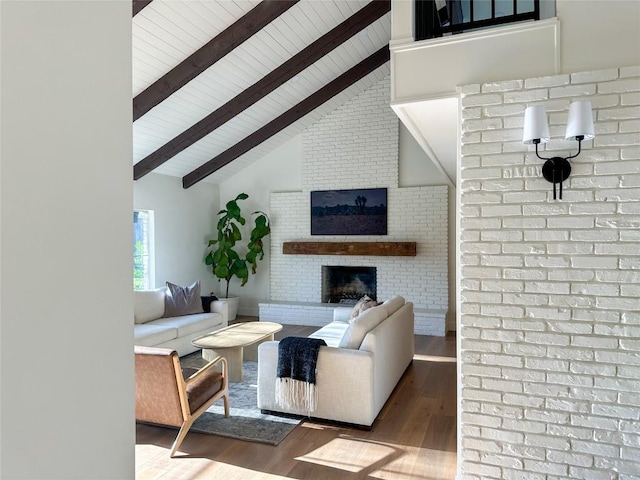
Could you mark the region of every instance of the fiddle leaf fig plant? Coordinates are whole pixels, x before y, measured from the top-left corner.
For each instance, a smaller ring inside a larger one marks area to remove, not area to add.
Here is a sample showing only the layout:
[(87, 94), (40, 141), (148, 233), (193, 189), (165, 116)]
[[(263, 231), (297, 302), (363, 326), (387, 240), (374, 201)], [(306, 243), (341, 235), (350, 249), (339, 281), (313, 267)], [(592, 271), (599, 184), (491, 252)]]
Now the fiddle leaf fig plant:
[[(264, 259), (263, 238), (270, 234), (270, 226), (269, 219), (266, 213), (257, 210), (251, 215), (256, 215), (247, 245), (241, 243), (243, 238), (240, 227), (246, 225), (246, 219), (242, 216), (242, 212), (238, 202), (248, 198), (247, 193), (240, 193), (235, 199), (227, 202), (226, 208), (218, 212), (217, 232), (217, 239), (210, 240), (208, 244), (210, 250), (205, 258), (205, 264), (212, 266), (212, 272), (218, 279), (226, 281), (225, 295), (228, 299), (230, 281), (235, 276), (241, 280), (241, 287), (247, 283), (249, 276), (248, 266), (251, 265), (251, 273), (256, 274), (257, 262)], [(241, 255), (244, 250), (248, 251)]]

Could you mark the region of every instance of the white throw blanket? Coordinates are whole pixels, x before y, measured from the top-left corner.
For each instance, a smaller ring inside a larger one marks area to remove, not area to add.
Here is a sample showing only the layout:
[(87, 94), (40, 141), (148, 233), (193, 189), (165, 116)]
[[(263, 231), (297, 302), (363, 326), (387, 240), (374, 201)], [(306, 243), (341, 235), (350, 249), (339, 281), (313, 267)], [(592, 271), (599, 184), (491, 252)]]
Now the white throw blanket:
[(309, 416), (316, 410), (318, 401), (318, 394), (316, 386), (316, 368), (318, 355), (320, 347), (326, 345), (323, 339), (295, 337), (287, 337), (279, 342), (278, 351), (278, 358), (277, 375), (275, 387), (275, 395), (277, 404), (287, 410), (305, 411)]
[(279, 406), (288, 410), (304, 410), (309, 416), (317, 409), (318, 393), (315, 384), (286, 377), (276, 379), (275, 390), (276, 400)]

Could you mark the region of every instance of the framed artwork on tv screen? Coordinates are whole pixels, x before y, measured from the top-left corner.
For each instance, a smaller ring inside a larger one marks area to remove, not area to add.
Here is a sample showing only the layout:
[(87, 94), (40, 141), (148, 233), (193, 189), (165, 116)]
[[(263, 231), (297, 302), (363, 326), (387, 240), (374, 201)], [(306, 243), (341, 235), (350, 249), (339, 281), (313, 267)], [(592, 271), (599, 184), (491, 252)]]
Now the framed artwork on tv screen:
[(311, 191), (311, 235), (387, 235), (387, 188), (371, 188), (364, 189)]

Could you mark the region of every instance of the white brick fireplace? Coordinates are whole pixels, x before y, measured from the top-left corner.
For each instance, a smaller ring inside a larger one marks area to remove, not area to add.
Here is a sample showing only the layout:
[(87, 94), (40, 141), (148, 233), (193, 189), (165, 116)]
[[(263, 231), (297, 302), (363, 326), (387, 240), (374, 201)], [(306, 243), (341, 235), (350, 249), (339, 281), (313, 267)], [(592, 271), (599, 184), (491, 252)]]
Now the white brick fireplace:
[[(448, 186), (398, 187), (398, 119), (389, 106), (389, 80), (388, 76), (307, 129), (303, 134), (302, 191), (272, 193), (270, 207), (273, 229), (270, 239), (271, 247), (270, 306), (261, 303), (261, 317), (278, 305), (295, 306), (299, 309), (323, 311), (328, 309), (321, 306), (322, 266), (364, 266), (377, 268), (377, 296), (380, 301), (399, 293), (417, 306), (417, 324), (423, 317), (435, 334), (444, 334), (444, 316), (448, 303)], [(388, 234), (384, 236), (310, 236), (310, 192), (316, 190), (375, 188), (387, 188), (388, 214)], [(283, 243), (291, 241), (385, 241), (417, 242), (417, 255), (413, 257), (315, 255), (283, 255)], [(433, 316), (442, 318), (442, 325), (433, 325)]]

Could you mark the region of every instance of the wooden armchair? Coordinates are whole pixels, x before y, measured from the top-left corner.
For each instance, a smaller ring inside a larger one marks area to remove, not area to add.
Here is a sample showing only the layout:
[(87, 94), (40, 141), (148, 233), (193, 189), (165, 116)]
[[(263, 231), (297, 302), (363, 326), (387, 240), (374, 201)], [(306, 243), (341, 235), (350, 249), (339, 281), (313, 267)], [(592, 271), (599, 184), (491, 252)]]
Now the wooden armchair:
[[(136, 410), (136, 421), (170, 426), (181, 427), (170, 451), (170, 457), (174, 456), (194, 421), (212, 405), (223, 397), (225, 416), (229, 416), (228, 367), (225, 357), (218, 357), (200, 369), (181, 369), (179, 358), (175, 350), (162, 348), (135, 346)], [(211, 367), (219, 363), (222, 365), (222, 373)]]

